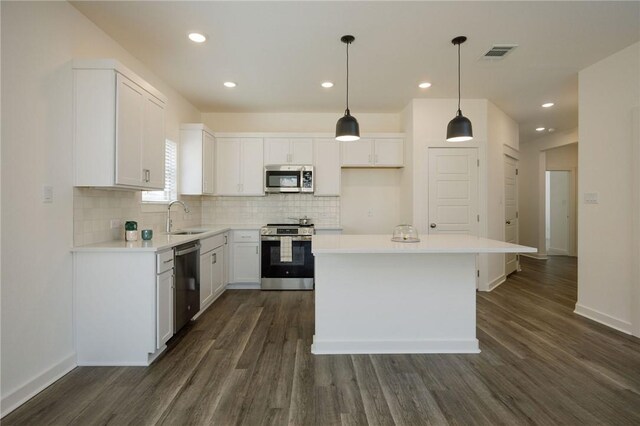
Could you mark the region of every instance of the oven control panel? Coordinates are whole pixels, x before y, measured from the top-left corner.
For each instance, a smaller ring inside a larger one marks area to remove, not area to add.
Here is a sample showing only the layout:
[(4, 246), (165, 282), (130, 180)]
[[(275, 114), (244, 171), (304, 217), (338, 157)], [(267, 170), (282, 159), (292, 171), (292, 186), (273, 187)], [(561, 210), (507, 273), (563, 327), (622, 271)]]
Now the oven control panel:
[(266, 227), (261, 228), (260, 234), (264, 236), (310, 236), (314, 235), (314, 226), (300, 227), (291, 226), (287, 227), (276, 227), (266, 226)]

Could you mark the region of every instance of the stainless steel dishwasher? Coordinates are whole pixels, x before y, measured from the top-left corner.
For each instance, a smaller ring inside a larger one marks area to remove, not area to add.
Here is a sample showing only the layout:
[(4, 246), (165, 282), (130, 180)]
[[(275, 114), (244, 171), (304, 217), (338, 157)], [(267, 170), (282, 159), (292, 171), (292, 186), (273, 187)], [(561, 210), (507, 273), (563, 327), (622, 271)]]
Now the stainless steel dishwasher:
[(200, 289), (199, 256), (200, 245), (199, 241), (184, 244), (176, 247), (174, 259), (175, 271), (174, 310), (174, 333), (179, 331), (200, 309), (200, 297), (199, 293)]

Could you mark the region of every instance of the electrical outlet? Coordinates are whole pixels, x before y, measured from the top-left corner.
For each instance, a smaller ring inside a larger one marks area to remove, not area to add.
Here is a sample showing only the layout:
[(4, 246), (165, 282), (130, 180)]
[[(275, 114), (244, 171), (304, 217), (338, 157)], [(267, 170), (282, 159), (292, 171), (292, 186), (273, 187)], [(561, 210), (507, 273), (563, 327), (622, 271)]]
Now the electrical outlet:
[(368, 217), (372, 217), (374, 216), (373, 209), (369, 209), (368, 212)]
[(120, 219), (112, 219), (110, 222), (110, 228), (113, 229), (117, 229), (121, 227), (122, 227), (122, 223)]

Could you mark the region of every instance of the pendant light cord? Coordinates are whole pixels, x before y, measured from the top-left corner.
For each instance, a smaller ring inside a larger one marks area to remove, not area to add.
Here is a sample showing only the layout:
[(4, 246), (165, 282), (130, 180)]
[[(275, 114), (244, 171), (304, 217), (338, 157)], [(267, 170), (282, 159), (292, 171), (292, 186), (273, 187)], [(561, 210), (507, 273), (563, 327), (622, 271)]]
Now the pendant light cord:
[(458, 45), (458, 112), (460, 112), (460, 106), (461, 90), (460, 86), (461, 82), (460, 71), (460, 42)]
[(346, 74), (347, 78), (346, 85), (346, 112), (349, 112), (349, 44), (351, 43), (346, 43), (347, 47), (346, 52)]

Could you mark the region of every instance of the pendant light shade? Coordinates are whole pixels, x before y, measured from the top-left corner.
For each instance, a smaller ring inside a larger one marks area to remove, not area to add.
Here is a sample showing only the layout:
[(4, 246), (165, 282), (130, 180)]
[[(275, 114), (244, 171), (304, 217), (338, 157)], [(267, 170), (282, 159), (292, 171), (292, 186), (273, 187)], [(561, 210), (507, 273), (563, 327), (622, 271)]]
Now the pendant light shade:
[(336, 125), (336, 139), (340, 141), (354, 141), (360, 138), (359, 126), (358, 122), (355, 117), (351, 116), (349, 110), (347, 109), (344, 116), (339, 119)]
[(472, 125), (470, 120), (463, 115), (460, 106), (461, 93), (460, 90), (460, 45), (468, 39), (464, 36), (459, 36), (452, 40), (453, 44), (458, 46), (458, 108), (456, 116), (448, 123), (447, 130), (447, 136), (446, 140), (449, 142), (465, 142), (473, 139)]
[(346, 109), (343, 117), (339, 119), (336, 125), (336, 134), (335, 138), (339, 141), (355, 141), (360, 139), (359, 125), (355, 117), (351, 116), (349, 108), (349, 46), (355, 39), (355, 37), (351, 35), (346, 35), (341, 37), (341, 41), (346, 44), (347, 72), (346, 99)]

